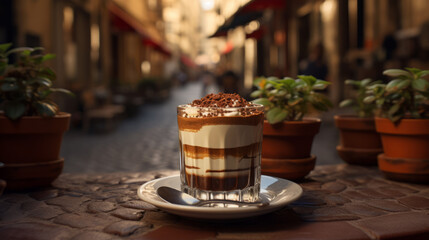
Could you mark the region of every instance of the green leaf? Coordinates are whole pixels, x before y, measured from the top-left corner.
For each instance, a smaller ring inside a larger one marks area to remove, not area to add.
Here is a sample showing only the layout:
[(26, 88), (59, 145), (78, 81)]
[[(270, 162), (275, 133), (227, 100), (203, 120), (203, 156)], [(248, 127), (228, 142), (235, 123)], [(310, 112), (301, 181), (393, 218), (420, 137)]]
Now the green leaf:
[(406, 76), (407, 77), (412, 78), (412, 75), (408, 72), (404, 70), (400, 69), (390, 69), (386, 70), (382, 73), (385, 75), (392, 77)]
[(393, 106), (389, 108), (388, 113), (389, 116), (391, 116), (395, 115), (400, 108), (400, 104), (397, 104), (393, 105)]
[(349, 79), (345, 81), (345, 84), (348, 85), (359, 85), (359, 81)]
[(261, 90), (255, 90), (257, 91), (253, 91), (250, 96), (253, 98), (256, 98), (262, 95), (263, 91)]
[(402, 82), (403, 81), (405, 80), (399, 79), (395, 79), (391, 81), (386, 85), (386, 91), (389, 92), (393, 92), (398, 90), (398, 84)]
[(74, 96), (76, 95), (72, 92), (66, 89), (58, 88), (50, 88), (51, 91), (57, 93), (57, 92), (62, 93), (64, 93), (70, 96)]
[(16, 48), (9, 50), (10, 51), (6, 52), (6, 56), (7, 56), (13, 53), (21, 53), (28, 52), (28, 56), (30, 52), (31, 53), (32, 50), (33, 52), (33, 48), (27, 47), (18, 47), (20, 48)]
[(39, 83), (38, 84), (48, 87), (51, 87), (52, 85), (52, 81), (47, 78), (42, 77), (38, 77), (34, 79), (31, 79), (29, 82), (29, 84)]
[(36, 102), (36, 109), (39, 115), (41, 116), (50, 117), (48, 116), (53, 116), (55, 115), (57, 111), (57, 107), (54, 105), (46, 102), (42, 102), (38, 101), (40, 102)]
[(429, 74), (429, 70), (424, 70), (420, 72), (420, 77), (423, 77)]
[(328, 85), (326, 84), (314, 84), (312, 87), (313, 90), (321, 90), (325, 89)]
[(12, 45), (12, 43), (3, 43), (5, 44), (0, 44), (0, 51), (1, 53), (5, 53)]
[(412, 81), (412, 85), (413, 89), (420, 91), (424, 91), (428, 90), (429, 86), (429, 82), (426, 80), (422, 78), (417, 78), (419, 79), (415, 79)]
[(266, 98), (258, 98), (260, 99), (256, 99), (252, 101), (254, 103), (264, 105), (266, 107), (267, 107), (271, 106), (271, 102)]
[(287, 116), (288, 113), (287, 110), (276, 107), (277, 108), (270, 109), (267, 113), (267, 121), (271, 124), (273, 124), (281, 122), (285, 120)]
[(19, 88), (19, 87), (16, 83), (10, 82), (6, 82), (1, 85), (1, 90), (5, 92), (9, 92), (18, 90)]
[(373, 96), (368, 96), (364, 98), (363, 101), (363, 102), (368, 104), (373, 102), (376, 98)]
[(351, 99), (348, 99), (341, 101), (339, 105), (339, 107), (342, 107), (340, 108), (351, 106), (354, 102), (355, 101)]
[(14, 120), (15, 120), (23, 116), (26, 111), (26, 106), (25, 102), (20, 101), (18, 102), (8, 102), (5, 104), (5, 108), (4, 108), (6, 116), (11, 119)]
[(47, 54), (42, 57), (42, 62), (52, 59), (53, 59), (57, 56), (54, 54)]
[(363, 79), (360, 84), (362, 86), (367, 86), (370, 82), (371, 84), (372, 79), (368, 78), (364, 79)]

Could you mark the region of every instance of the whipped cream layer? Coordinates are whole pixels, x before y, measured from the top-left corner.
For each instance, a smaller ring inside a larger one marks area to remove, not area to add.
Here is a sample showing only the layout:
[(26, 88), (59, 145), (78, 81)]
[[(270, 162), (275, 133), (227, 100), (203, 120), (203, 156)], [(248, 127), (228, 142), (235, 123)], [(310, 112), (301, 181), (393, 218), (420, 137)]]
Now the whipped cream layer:
[(208, 125), (202, 126), (199, 131), (179, 130), (179, 138), (182, 143), (186, 145), (196, 146), (208, 148), (233, 148), (247, 146), (256, 143), (261, 142), (261, 139), (263, 127), (262, 122), (256, 126), (250, 125)]

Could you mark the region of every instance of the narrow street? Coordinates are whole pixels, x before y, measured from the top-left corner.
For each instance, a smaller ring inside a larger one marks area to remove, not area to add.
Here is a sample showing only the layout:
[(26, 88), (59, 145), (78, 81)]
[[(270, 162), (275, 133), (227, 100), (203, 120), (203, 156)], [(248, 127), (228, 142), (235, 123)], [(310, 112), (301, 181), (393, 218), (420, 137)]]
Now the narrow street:
[[(173, 89), (171, 96), (167, 101), (156, 104), (145, 104), (141, 107), (139, 116), (129, 119), (124, 119), (113, 132), (102, 134), (90, 134), (78, 129), (72, 129), (64, 135), (61, 156), (65, 158), (64, 172), (71, 173), (114, 172), (129, 172), (148, 171), (162, 169), (178, 169), (179, 163), (179, 149), (177, 128), (176, 109), (177, 105), (190, 102), (201, 97), (201, 85), (197, 83), (192, 83), (180, 88)], [(336, 164), (342, 162), (336, 153), (335, 147), (338, 142), (338, 132), (333, 123), (333, 116), (336, 111), (329, 112), (322, 116), (323, 121), (320, 132), (315, 139), (312, 153), (318, 156), (317, 165)]]

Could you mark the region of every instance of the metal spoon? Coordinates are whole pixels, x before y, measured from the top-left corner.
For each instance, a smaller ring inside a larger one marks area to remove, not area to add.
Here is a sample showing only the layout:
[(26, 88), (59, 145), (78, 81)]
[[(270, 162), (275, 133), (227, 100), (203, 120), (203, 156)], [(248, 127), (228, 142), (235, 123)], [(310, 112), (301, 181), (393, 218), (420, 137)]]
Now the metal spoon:
[(159, 196), (168, 202), (175, 204), (193, 206), (203, 206), (209, 204), (215, 203), (228, 204), (234, 204), (240, 206), (254, 206), (261, 207), (269, 205), (269, 200), (263, 197), (259, 201), (253, 202), (241, 202), (229, 200), (200, 200), (195, 198), (188, 194), (182, 192), (176, 189), (169, 187), (163, 186), (156, 189)]

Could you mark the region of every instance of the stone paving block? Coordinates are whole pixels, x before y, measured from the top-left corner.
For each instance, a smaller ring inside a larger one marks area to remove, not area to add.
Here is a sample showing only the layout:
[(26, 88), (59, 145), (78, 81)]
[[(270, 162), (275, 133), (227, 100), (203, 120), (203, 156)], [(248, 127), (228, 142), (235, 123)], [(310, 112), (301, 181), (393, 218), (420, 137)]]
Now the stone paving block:
[(40, 200), (45, 200), (57, 197), (59, 193), (60, 192), (56, 189), (48, 189), (50, 190), (37, 191), (29, 194), (29, 196), (37, 200), (42, 201)]
[(45, 203), (62, 207), (65, 211), (70, 212), (74, 212), (79, 211), (79, 208), (86, 202), (90, 201), (90, 199), (86, 197), (78, 197), (64, 196), (60, 196), (60, 197), (49, 199), (45, 201)]
[(384, 200), (377, 199), (373, 200), (369, 200), (364, 202), (370, 206), (387, 211), (392, 212), (399, 212), (408, 211), (409, 209), (409, 208), (403, 205), (396, 202), (397, 201), (388, 200), (382, 199)]
[(332, 195), (328, 195), (324, 197), (324, 200), (330, 205), (342, 205), (351, 202), (350, 200), (339, 195), (334, 194)]
[(360, 218), (360, 217), (356, 215), (351, 213), (345, 209), (341, 207), (320, 207), (316, 209), (315, 209), (311, 215), (307, 215), (299, 216), (305, 221), (314, 221), (318, 222), (327, 221), (334, 221), (355, 220)]
[(85, 228), (90, 227), (103, 226), (109, 224), (109, 222), (107, 219), (99, 218), (86, 214), (80, 214), (68, 213), (57, 217), (54, 220), (54, 222), (60, 224), (68, 226), (75, 228)]
[(170, 239), (174, 238), (176, 240), (188, 240), (207, 239), (216, 237), (216, 232), (213, 230), (200, 229), (200, 228), (181, 227), (169, 225), (166, 225), (161, 227), (142, 235), (136, 237), (131, 239), (159, 240), (162, 239)]
[(136, 200), (138, 201), (132, 201), (126, 202), (120, 205), (122, 206), (122, 207), (138, 209), (147, 210), (154, 210), (158, 209), (154, 206), (141, 200)]
[(407, 195), (398, 190), (393, 189), (390, 187), (379, 187), (381, 188), (377, 188), (377, 191), (392, 198), (402, 197)]
[(47, 205), (42, 201), (38, 201), (32, 200), (34, 201), (27, 201), (22, 203), (20, 207), (20, 209), (24, 211), (28, 211), (34, 209), (42, 207), (44, 207)]
[(33, 210), (28, 212), (27, 215), (30, 217), (42, 219), (46, 220), (51, 219), (65, 213), (59, 207), (53, 206), (44, 206), (46, 207), (42, 207), (34, 209)]
[(357, 191), (349, 190), (351, 191), (342, 192), (341, 195), (342, 196), (350, 199), (359, 200), (367, 200), (368, 198), (368, 196), (361, 193)]
[(322, 189), (326, 190), (332, 193), (337, 193), (341, 192), (347, 188), (347, 186), (341, 183), (337, 182), (330, 182), (322, 185)]
[(306, 190), (319, 190), (321, 188), (322, 184), (322, 183), (314, 181), (308, 181), (310, 182), (306, 182), (300, 183), (300, 186), (304, 188)]
[(317, 191), (304, 191), (304, 192), (300, 198), (290, 205), (299, 205), (318, 206), (324, 205), (326, 204), (322, 197), (318, 196), (321, 194)]
[(87, 211), (90, 213), (104, 212), (108, 212), (113, 210), (116, 209), (116, 204), (111, 202), (101, 201), (95, 201), (97, 202), (92, 202), (87, 205)]
[(429, 198), (422, 197), (418, 196), (406, 196), (408, 197), (399, 198), (398, 201), (403, 204), (412, 208), (417, 209), (429, 209)]
[(349, 204), (346, 204), (344, 207), (346, 210), (354, 214), (361, 216), (369, 216), (369, 217), (382, 215), (386, 213), (385, 212), (381, 210), (374, 208), (363, 203), (353, 203)]
[(372, 198), (383, 199), (390, 198), (390, 197), (375, 190), (370, 188), (360, 188), (359, 187), (358, 192), (368, 196), (368, 197)]
[(166, 213), (162, 211), (146, 211), (143, 218), (143, 221), (150, 222), (155, 224), (156, 223), (168, 225), (169, 224), (176, 224), (179, 220), (180, 222), (181, 218), (175, 215)]
[(112, 212), (111, 211), (111, 215), (125, 220), (132, 220), (136, 221), (140, 220), (143, 216), (144, 214), (144, 210), (137, 210), (125, 208), (119, 208)]
[(101, 232), (91, 231), (85, 231), (73, 236), (74, 237), (70, 240), (109, 240), (120, 239), (116, 236), (113, 236), (109, 234)]
[[(138, 230), (143, 228), (147, 230), (153, 227), (153, 225), (146, 222), (130, 221), (119, 221), (114, 223), (113, 223), (105, 227), (103, 231), (107, 233), (113, 234), (121, 236), (127, 236)], [(171, 235), (172, 238), (175, 235)]]
[(67, 227), (55, 225), (36, 222), (25, 222), (21, 223), (16, 223), (4, 226), (0, 226), (0, 235), (2, 239), (13, 240), (21, 240), (25, 239), (38, 240), (45, 240), (47, 239), (52, 240), (69, 239), (77, 233), (77, 230), (71, 229)]
[(412, 212), (408, 213), (401, 213), (385, 215), (372, 218), (368, 218), (360, 220), (354, 223), (374, 238), (381, 239), (429, 239), (429, 215), (421, 213)]

